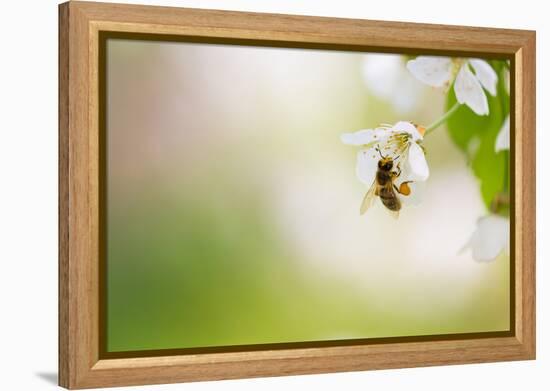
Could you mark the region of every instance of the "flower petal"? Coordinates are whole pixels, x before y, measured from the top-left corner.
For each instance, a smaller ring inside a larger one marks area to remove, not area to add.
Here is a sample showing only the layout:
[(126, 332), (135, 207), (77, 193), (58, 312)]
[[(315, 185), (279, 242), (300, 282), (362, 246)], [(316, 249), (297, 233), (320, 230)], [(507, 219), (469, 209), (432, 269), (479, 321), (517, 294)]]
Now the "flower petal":
[[(504, 74), (504, 85), (507, 93), (510, 94), (510, 73), (509, 68), (507, 69), (505, 69)], [(509, 63), (508, 66), (509, 67)]]
[(420, 146), (416, 142), (412, 142), (409, 147), (405, 164), (403, 168), (402, 177), (403, 175), (403, 181), (426, 181), (429, 176), (429, 168), (425, 156), (424, 152)]
[(357, 155), (356, 170), (356, 174), (359, 180), (370, 187), (373, 184), (376, 174), (379, 157), (377, 153), (373, 148), (359, 150)]
[(461, 67), (455, 82), (454, 89), (458, 102), (462, 104), (464, 103), (470, 107), (477, 115), (489, 115), (489, 110), (487, 98), (480, 83), (470, 70), (468, 68), (467, 63)]
[[(406, 196), (402, 194), (399, 195), (400, 201), (401, 199), (403, 205), (411, 206), (415, 206), (420, 204), (424, 198), (426, 187), (426, 182), (412, 182), (408, 184), (410, 190), (410, 194)], [(401, 183), (396, 183), (399, 187)]]
[(510, 118), (511, 117), (507, 116), (497, 136), (495, 144), (495, 153), (503, 150), (510, 150)]
[(489, 215), (479, 219), (477, 223), (477, 227), (470, 239), (463, 249), (471, 248), (474, 260), (481, 262), (486, 262), (494, 260), (499, 254), (509, 246), (509, 219), (495, 215)]
[(395, 124), (391, 129), (392, 131), (402, 133), (406, 133), (412, 136), (413, 141), (417, 141), (422, 139), (423, 137), (422, 136), (415, 125), (410, 122), (406, 121), (400, 121)]
[(442, 87), (452, 79), (452, 62), (450, 58), (446, 57), (420, 56), (415, 59), (407, 61), (407, 68), (416, 78), (424, 83), (434, 87)]
[(370, 143), (379, 141), (384, 139), (388, 134), (388, 130), (386, 129), (376, 128), (378, 129), (368, 129), (360, 130), (356, 132), (352, 133), (345, 133), (340, 136), (341, 140), (344, 144), (357, 146), (366, 145)]
[(480, 59), (469, 59), (469, 62), (475, 70), (475, 74), (476, 78), (480, 81), (482, 85), (491, 95), (496, 96), (496, 89), (497, 85), (498, 77), (496, 73), (492, 67), (485, 61)]

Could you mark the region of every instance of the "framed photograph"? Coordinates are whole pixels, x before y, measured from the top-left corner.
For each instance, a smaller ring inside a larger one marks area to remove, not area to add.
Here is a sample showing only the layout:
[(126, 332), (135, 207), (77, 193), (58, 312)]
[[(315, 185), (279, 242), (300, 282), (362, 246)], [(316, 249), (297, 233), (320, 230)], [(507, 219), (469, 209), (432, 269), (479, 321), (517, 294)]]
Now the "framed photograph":
[(531, 359), (535, 359), (535, 32), (528, 31), (83, 2), (68, 2), (59, 6), (59, 383), (69, 389)]

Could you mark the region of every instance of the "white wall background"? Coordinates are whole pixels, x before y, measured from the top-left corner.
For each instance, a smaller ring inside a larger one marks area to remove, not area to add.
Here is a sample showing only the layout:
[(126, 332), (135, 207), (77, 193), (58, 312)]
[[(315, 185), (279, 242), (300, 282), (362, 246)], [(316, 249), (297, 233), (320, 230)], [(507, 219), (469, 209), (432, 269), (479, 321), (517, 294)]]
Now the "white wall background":
[[(57, 0), (3, 1), (0, 5), (0, 137), (0, 261), (2, 265), (0, 281), (1, 318), (0, 323), (0, 357), (1, 363), (0, 390), (38, 390), (55, 388), (57, 365)], [(389, 389), (418, 390), (477, 390), (481, 389), (510, 390), (514, 389), (543, 390), (550, 384), (550, 344), (549, 340), (550, 306), (547, 302), (550, 292), (548, 227), (550, 186), (545, 168), (550, 167), (550, 155), (545, 148), (550, 142), (549, 115), (546, 109), (550, 103), (549, 80), (547, 73), (550, 69), (549, 46), (550, 31), (544, 2), (535, 0), (507, 1), (456, 0), (452, 1), (431, 0), (357, 1), (285, 0), (178, 0), (137, 1), (133, 3), (311, 15), (530, 29), (537, 30), (537, 99), (538, 103), (537, 128), (537, 197), (538, 201), (537, 294), (538, 361), (471, 365), (230, 381), (143, 387), (138, 389), (203, 391), (226, 390), (295, 390), (310, 388), (365, 390)]]

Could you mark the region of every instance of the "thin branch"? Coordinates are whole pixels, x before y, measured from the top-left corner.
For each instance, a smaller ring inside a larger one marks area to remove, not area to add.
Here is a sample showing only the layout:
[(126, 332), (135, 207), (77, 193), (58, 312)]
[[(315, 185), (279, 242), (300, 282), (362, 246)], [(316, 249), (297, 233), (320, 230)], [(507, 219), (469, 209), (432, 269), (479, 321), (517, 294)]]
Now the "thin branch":
[(444, 115), (434, 122), (427, 127), (424, 135), (427, 135), (447, 121), (458, 109), (461, 105), (459, 102), (456, 102)]

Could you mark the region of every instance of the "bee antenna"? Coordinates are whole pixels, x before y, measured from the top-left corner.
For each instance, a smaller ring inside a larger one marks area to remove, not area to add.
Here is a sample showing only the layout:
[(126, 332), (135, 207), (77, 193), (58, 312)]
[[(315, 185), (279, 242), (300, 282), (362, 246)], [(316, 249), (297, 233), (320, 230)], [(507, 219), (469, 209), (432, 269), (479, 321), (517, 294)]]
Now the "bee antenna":
[(379, 148), (379, 146), (375, 146), (377, 147), (375, 148), (378, 152), (381, 158), (385, 158), (384, 157), (381, 152)]

